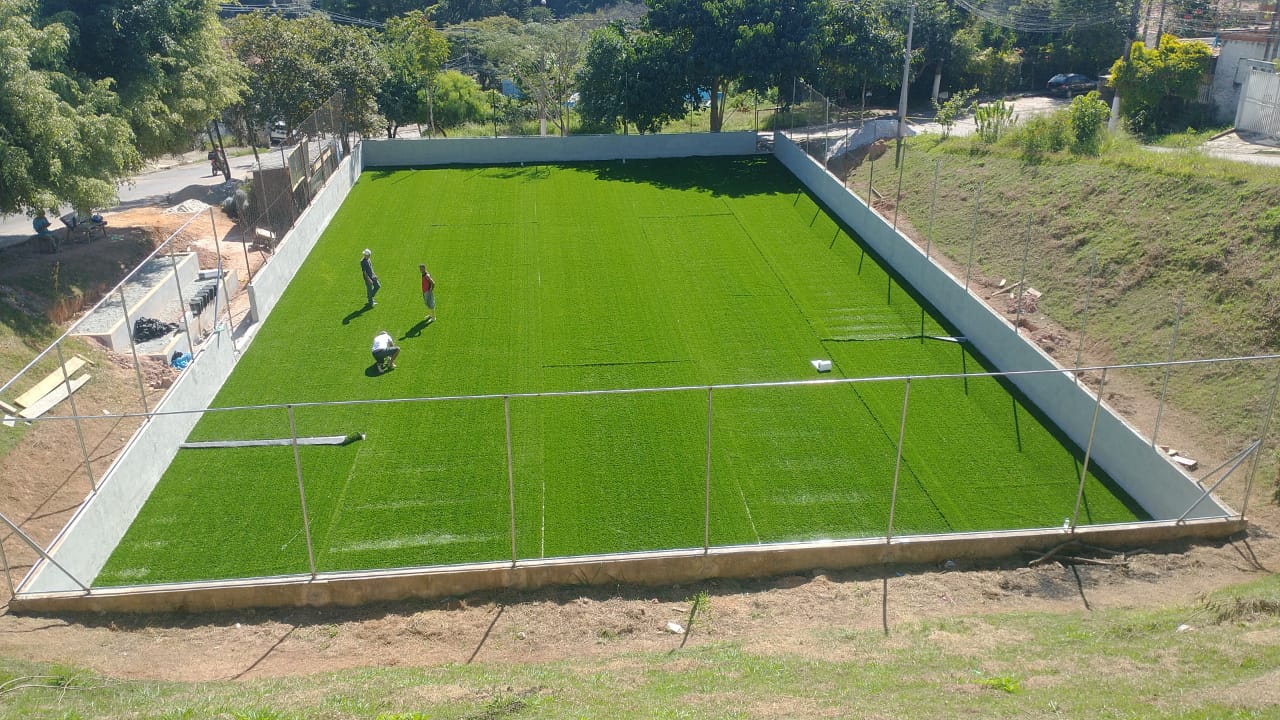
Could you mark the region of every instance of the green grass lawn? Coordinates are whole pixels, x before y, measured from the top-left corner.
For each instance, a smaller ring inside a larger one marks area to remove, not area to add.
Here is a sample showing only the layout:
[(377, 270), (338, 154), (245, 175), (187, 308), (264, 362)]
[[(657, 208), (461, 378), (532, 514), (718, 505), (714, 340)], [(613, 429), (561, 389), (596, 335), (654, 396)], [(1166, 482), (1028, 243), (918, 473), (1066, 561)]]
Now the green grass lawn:
[[(510, 559), (511, 549), (504, 400), (434, 398), (815, 379), (812, 358), (833, 359), (833, 378), (923, 375), (991, 370), (963, 344), (932, 339), (955, 334), (814, 202), (776, 160), (746, 158), (365, 172), (215, 401), (216, 407), (342, 400), (421, 399), (294, 409), (299, 436), (365, 432), (367, 439), (344, 447), (303, 447), (300, 456), (317, 569), (328, 571)], [(669, 392), (509, 399), (517, 555), (527, 558), (702, 546), (708, 394), (704, 388)], [(905, 383), (893, 382), (716, 390), (712, 398), (710, 535), (714, 546), (885, 534)], [(895, 534), (1059, 526), (1075, 505), (1082, 453), (1061, 441), (1038, 413), (995, 379), (913, 380), (894, 526)], [(103, 585), (297, 573), (309, 568), (291, 447), (181, 451), (96, 582)], [(279, 408), (207, 413), (192, 440), (289, 437), (290, 415)], [(1080, 523), (1126, 522), (1145, 515), (1091, 467)], [(373, 373), (369, 343), (384, 328), (403, 348), (397, 371)], [(366, 309), (358, 261), (368, 246), (383, 286), (376, 308)], [(425, 325), (417, 263), (425, 262), (437, 281), (438, 322)]]

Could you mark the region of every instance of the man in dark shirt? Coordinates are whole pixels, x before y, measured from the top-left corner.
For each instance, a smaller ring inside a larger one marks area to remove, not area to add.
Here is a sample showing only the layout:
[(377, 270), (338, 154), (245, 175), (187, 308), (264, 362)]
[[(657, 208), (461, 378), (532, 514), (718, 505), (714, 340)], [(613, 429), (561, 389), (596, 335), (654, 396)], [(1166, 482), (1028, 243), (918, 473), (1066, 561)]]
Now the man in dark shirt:
[(372, 307), (376, 305), (374, 297), (380, 288), (380, 284), (371, 264), (371, 250), (366, 248), (363, 252), (363, 257), (361, 261), (362, 272), (367, 292), (367, 306)]

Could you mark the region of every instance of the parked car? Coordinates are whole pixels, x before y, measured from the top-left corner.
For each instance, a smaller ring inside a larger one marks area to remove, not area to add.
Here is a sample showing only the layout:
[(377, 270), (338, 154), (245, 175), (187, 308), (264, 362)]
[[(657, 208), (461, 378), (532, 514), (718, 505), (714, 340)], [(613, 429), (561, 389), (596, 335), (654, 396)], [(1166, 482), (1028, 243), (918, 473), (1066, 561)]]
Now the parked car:
[(285, 122), (281, 121), (274, 121), (269, 128), (269, 137), (272, 145), (277, 145), (285, 142), (288, 138), (287, 126)]
[(1087, 92), (1098, 89), (1098, 81), (1082, 74), (1064, 73), (1053, 76), (1046, 84), (1046, 88), (1050, 94), (1070, 96)]

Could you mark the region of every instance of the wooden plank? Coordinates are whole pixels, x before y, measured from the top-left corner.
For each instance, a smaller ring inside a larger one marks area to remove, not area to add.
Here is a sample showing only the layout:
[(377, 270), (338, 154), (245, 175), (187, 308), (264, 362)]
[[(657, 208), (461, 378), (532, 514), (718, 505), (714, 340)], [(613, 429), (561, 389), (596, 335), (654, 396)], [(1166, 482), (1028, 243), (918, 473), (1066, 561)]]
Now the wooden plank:
[(89, 380), (90, 376), (86, 374), (70, 380), (70, 392), (65, 383), (60, 384), (33, 405), (26, 408), (19, 413), (20, 417), (27, 419), (34, 419), (48, 411), (68, 397), (70, 393), (76, 391)]
[[(62, 369), (56, 369), (46, 377), (22, 395), (15, 399), (16, 404), (23, 407), (29, 407), (36, 403), (58, 385), (64, 383), (64, 377)], [(88, 361), (76, 354), (65, 363), (66, 375), (68, 378), (83, 367)]]
[(13, 415), (17, 414), (18, 410), (12, 406), (0, 400), (0, 411)]

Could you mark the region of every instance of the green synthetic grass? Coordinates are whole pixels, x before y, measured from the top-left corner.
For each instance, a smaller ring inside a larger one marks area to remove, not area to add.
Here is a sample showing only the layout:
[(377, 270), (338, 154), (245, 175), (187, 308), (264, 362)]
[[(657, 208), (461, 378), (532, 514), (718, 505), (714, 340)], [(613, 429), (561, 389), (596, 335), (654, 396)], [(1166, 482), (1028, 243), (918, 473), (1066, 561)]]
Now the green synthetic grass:
[[(217, 407), (338, 400), (428, 398), (814, 379), (813, 358), (831, 358), (838, 378), (980, 372), (990, 369), (964, 345), (932, 338), (955, 334), (823, 211), (776, 160), (756, 158), (365, 172), (213, 404)], [(458, 399), (295, 408), (292, 420), (300, 436), (365, 432), (368, 439), (343, 447), (302, 447), (299, 452), (317, 569), (327, 571), (511, 559), (505, 418), (510, 417), (517, 556), (525, 558), (702, 546), (708, 397), (706, 388), (654, 393), (583, 396)], [(905, 383), (897, 381), (788, 388), (725, 388), (712, 393), (710, 540), (718, 545), (883, 535), (887, 528)], [(913, 380), (894, 520), (894, 534), (1059, 526), (1075, 505), (1082, 453), (1063, 444), (1032, 408), (991, 377)], [(99, 577), (99, 585), (306, 572), (309, 564), (291, 447), (181, 451)], [(206, 413), (192, 440), (289, 437), (290, 413), (278, 408)], [(1091, 467), (1080, 522), (1105, 523), (1145, 517)], [(380, 377), (371, 371), (370, 341), (383, 328), (403, 347), (398, 370)], [(368, 246), (383, 284), (376, 308), (366, 309), (357, 261)], [(438, 322), (425, 324), (416, 266), (425, 261), (437, 281)]]

